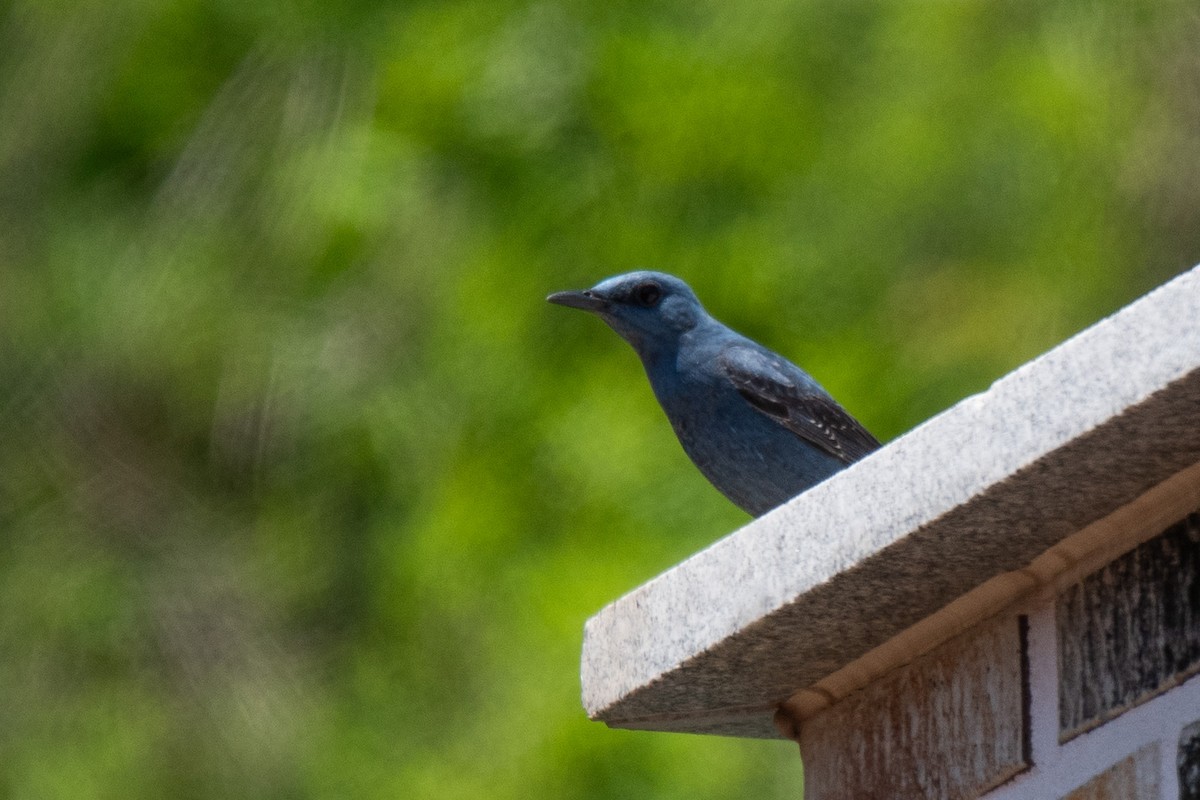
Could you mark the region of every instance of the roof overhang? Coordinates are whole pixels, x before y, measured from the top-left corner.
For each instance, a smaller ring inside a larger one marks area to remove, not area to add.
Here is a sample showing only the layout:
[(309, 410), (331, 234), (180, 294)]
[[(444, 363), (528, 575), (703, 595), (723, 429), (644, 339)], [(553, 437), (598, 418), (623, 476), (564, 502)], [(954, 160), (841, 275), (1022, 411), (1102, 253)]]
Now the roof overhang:
[(782, 704), (802, 716), (967, 627), (1098, 553), (1134, 546), (1113, 532), (1153, 527), (1118, 524), (1200, 507), (1200, 287), (1200, 266), (1177, 278), (899, 438), (867, 458), (716, 543), (604, 608), (586, 623), (582, 663), (583, 701), (589, 716), (615, 727), (767, 737), (780, 735), (772, 719)]

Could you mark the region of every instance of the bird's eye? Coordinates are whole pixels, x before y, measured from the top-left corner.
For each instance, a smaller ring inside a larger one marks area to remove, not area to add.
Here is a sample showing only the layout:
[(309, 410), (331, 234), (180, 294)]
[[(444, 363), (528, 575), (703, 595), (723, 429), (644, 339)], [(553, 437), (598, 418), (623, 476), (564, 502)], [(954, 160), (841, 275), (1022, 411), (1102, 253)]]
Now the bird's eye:
[(637, 287), (634, 296), (638, 304), (647, 307), (655, 306), (661, 298), (662, 290), (656, 283), (646, 283)]

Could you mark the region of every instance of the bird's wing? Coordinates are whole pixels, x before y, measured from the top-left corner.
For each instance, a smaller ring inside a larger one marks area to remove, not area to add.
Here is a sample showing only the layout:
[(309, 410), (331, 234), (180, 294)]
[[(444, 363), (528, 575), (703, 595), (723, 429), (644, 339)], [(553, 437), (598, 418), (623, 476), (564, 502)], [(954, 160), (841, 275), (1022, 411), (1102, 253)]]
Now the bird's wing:
[(846, 463), (852, 463), (880, 447), (878, 440), (834, 401), (814, 386), (806, 386), (807, 378), (791, 374), (798, 369), (779, 358), (745, 346), (727, 348), (719, 357), (720, 366), (739, 393), (756, 409), (803, 439)]

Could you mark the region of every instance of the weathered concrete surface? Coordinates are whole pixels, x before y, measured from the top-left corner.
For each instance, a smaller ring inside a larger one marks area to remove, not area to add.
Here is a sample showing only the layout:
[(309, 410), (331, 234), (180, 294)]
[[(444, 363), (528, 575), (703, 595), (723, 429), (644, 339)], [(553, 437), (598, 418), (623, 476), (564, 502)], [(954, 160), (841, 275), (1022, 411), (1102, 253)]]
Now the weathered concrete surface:
[(1190, 271), (997, 382), (988, 392), (962, 402), (798, 498), (717, 543), (602, 610), (586, 626), (582, 665), (583, 701), (590, 716), (615, 726), (772, 736), (771, 710), (784, 698), (850, 662), (990, 578), (1020, 568), (1066, 536), (1117, 509), (1200, 457), (1200, 269)]
[(951, 641), (804, 722), (799, 743), (805, 766), (805, 797), (809, 800), (850, 800), (908, 798), (935, 800), (975, 797), (1028, 767), (1023, 695), (1022, 638), (1017, 617), (1008, 617)]
[(1061, 593), (1056, 604), (1059, 674), (1060, 738), (1064, 741), (1127, 710), (1200, 671), (1200, 514), (1195, 513)]
[(1157, 746), (1150, 746), (1119, 762), (1078, 789), (1064, 796), (1061, 800), (1160, 800), (1158, 764), (1159, 758)]

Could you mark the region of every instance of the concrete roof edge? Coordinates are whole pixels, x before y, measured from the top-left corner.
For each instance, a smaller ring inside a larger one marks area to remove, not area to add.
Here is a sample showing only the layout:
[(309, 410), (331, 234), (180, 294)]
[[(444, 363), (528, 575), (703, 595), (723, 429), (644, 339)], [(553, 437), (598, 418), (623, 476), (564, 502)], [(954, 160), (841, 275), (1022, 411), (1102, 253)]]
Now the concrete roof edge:
[(645, 701), (667, 679), (703, 680), (703, 657), (744, 630), (817, 590), (832, 591), (839, 578), (886, 553), (890, 546), (968, 503), (1019, 472), (1138, 405), (1156, 392), (1196, 372), (1200, 358), (1200, 266), (1180, 276), (997, 381), (988, 391), (968, 398), (897, 439), (872, 456), (723, 539), (604, 608), (586, 624), (581, 673), (585, 708), (592, 717), (620, 716), (622, 702), (636, 693)]

